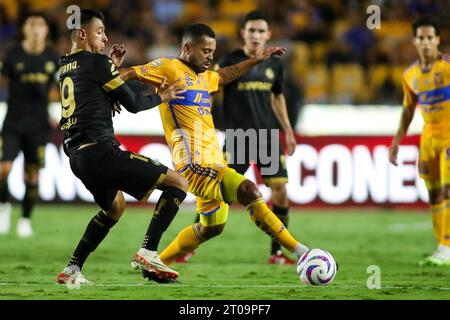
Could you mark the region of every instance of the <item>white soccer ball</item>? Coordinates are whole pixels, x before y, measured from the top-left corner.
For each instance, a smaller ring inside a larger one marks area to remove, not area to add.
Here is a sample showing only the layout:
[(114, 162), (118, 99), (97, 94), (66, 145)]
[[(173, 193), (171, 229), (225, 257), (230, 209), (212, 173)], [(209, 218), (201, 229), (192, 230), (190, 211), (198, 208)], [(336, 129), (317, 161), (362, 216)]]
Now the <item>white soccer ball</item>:
[(330, 284), (333, 280), (336, 274), (337, 270), (337, 266), (335, 261), (332, 255), (325, 250), (316, 248), (309, 250), (301, 256), (297, 263), (297, 274), (301, 282), (306, 285), (323, 286)]

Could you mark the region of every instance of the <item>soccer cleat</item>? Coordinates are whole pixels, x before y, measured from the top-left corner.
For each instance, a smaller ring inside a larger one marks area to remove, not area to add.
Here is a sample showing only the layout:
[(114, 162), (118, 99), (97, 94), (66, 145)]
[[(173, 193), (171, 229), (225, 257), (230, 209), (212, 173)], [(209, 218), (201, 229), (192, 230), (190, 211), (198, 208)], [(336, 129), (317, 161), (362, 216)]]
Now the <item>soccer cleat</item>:
[(278, 250), (276, 254), (271, 255), (268, 260), (268, 264), (288, 265), (292, 265), (296, 263), (296, 262), (285, 255), (284, 255), (282, 251)]
[[(152, 277), (158, 278), (162, 281), (167, 280), (176, 280), (179, 276), (178, 272), (172, 269), (167, 266), (161, 261), (159, 256), (156, 251), (152, 251), (142, 248), (135, 254), (135, 255), (131, 263), (132, 267), (137, 270), (148, 271)], [(144, 273), (144, 277), (146, 276)]]
[(435, 252), (430, 256), (419, 262), (419, 266), (450, 266), (450, 247), (448, 246), (443, 245), (439, 245)]
[(158, 283), (165, 284), (176, 284), (180, 283), (176, 280), (172, 279), (166, 279), (158, 277), (154, 272), (151, 272), (147, 270), (142, 270), (142, 274), (144, 278), (149, 280), (150, 281), (154, 281)]
[(0, 203), (0, 235), (4, 235), (8, 233), (10, 229), (11, 223), (11, 217), (12, 207), (10, 203)]
[(195, 253), (195, 251), (191, 251), (180, 257), (175, 260), (176, 263), (185, 263), (189, 262), (192, 257)]
[(20, 218), (17, 225), (17, 235), (21, 238), (27, 238), (32, 236), (33, 235), (33, 231), (31, 227), (31, 222), (29, 218)]
[(82, 274), (79, 267), (74, 265), (72, 266), (67, 267), (59, 274), (58, 275), (56, 281), (57, 284), (78, 285), (90, 285), (93, 283), (92, 282), (86, 279)]
[(420, 267), (427, 266), (441, 266), (443, 265), (443, 261), (432, 256), (429, 256), (419, 262), (418, 264)]

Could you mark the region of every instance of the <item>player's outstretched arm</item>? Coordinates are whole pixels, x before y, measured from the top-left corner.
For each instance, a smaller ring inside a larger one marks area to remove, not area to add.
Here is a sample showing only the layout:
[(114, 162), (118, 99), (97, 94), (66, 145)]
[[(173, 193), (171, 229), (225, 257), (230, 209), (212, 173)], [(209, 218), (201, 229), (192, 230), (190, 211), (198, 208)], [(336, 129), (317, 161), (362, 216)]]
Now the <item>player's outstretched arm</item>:
[(175, 99), (183, 99), (185, 98), (181, 95), (186, 91), (183, 86), (180, 86), (178, 82), (176, 82), (170, 85), (166, 85), (164, 81), (157, 93), (145, 96), (143, 95), (137, 94), (132, 90), (125, 84), (122, 85), (115, 90), (110, 93), (111, 97), (116, 101), (117, 101), (128, 111), (132, 113), (136, 113), (141, 111), (148, 110), (161, 104), (161, 103)]
[(119, 71), (120, 77), (123, 81), (134, 80), (138, 80), (138, 76), (134, 69), (132, 68), (120, 68)]
[(219, 85), (222, 86), (230, 82), (235, 80), (250, 70), (254, 66), (268, 59), (273, 55), (284, 55), (286, 48), (278, 47), (270, 47), (265, 49), (260, 52), (254, 57), (248, 59), (234, 65), (218, 69), (217, 71), (220, 77)]

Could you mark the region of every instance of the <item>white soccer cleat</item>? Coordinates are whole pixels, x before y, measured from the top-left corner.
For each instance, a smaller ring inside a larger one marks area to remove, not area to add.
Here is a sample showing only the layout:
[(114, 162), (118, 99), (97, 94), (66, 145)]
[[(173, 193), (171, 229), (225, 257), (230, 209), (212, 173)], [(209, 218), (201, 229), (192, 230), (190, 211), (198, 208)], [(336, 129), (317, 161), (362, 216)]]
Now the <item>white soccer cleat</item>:
[(0, 206), (0, 235), (5, 235), (9, 232), (11, 224), (11, 219), (12, 207), (10, 203), (1, 203)]
[(93, 283), (85, 278), (81, 272), (79, 267), (74, 265), (75, 266), (70, 266), (65, 268), (57, 277), (56, 282), (58, 284), (65, 284), (69, 286), (72, 285), (76, 286), (77, 285), (92, 285)]
[(440, 245), (439, 245), (435, 252), (430, 256), (419, 262), (419, 266), (450, 266), (450, 246)]
[(33, 231), (31, 226), (31, 222), (29, 218), (23, 218), (21, 217), (18, 222), (17, 227), (17, 235), (21, 238), (25, 238), (30, 237), (33, 235)]
[(156, 251), (152, 251), (142, 248), (136, 253), (130, 265), (135, 269), (146, 271), (153, 273), (156, 277), (165, 280), (176, 280), (179, 276), (178, 272), (170, 268), (161, 261), (159, 256)]
[(450, 262), (450, 246), (440, 245), (439, 245), (436, 251), (433, 255), (434, 258), (439, 259), (445, 262), (447, 261)]

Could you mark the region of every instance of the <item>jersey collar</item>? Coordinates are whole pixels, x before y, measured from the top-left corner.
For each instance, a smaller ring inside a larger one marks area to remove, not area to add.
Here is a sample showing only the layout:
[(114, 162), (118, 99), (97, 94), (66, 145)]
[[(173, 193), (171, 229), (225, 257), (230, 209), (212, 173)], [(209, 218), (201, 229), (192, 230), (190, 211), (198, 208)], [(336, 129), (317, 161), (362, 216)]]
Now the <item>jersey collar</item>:
[(74, 50), (69, 53), (66, 54), (66, 56), (72, 55), (80, 52), (84, 50), (81, 48)]

